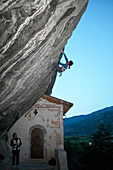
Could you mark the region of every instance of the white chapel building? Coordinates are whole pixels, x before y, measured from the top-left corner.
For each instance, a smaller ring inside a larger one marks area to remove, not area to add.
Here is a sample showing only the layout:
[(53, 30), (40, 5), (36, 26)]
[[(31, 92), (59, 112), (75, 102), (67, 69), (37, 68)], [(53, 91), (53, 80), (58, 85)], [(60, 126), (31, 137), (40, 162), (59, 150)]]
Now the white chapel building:
[(46, 95), (43, 95), (32, 107), (29, 111), (22, 116), (13, 126), (9, 131), (8, 134), (9, 140), (9, 144), (12, 137), (12, 133), (16, 132), (18, 137), (21, 139), (22, 143), (20, 154), (20, 161), (23, 162), (27, 162), (33, 160), (43, 160), (48, 162), (51, 158), (55, 158), (56, 160), (56, 150), (60, 149), (64, 150), (64, 144), (63, 123), (63, 117), (66, 113), (73, 105), (73, 104), (66, 101), (61, 100), (57, 98)]

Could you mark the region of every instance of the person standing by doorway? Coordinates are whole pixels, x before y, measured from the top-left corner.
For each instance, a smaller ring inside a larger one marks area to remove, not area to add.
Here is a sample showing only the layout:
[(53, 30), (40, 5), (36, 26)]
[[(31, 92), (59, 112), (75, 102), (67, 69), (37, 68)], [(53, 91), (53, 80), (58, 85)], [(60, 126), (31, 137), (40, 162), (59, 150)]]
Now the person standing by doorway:
[(17, 133), (13, 133), (12, 137), (13, 137), (10, 143), (10, 145), (12, 148), (12, 165), (14, 170), (15, 168), (18, 169), (19, 167), (18, 168), (19, 164), (19, 159), (20, 147), (22, 144), (21, 139), (17, 137)]

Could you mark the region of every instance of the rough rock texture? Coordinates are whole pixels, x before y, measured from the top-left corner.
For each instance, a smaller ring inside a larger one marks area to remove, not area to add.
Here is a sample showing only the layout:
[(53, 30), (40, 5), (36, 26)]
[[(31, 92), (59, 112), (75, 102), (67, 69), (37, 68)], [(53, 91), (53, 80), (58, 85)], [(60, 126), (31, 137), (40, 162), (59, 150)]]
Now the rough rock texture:
[(50, 94), (56, 77), (56, 72), (52, 70), (51, 63), (58, 62), (61, 49), (64, 47), (80, 19), (87, 6), (88, 0), (24, 0), (1, 0), (0, 3), (0, 136), (1, 138), (6, 135), (11, 126), (44, 94)]

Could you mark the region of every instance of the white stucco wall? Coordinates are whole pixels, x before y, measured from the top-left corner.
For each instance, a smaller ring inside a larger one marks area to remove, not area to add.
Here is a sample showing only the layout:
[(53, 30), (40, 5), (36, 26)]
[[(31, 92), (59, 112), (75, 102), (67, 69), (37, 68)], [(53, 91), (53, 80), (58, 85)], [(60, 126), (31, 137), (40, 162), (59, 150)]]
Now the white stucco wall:
[[(34, 128), (38, 127), (41, 128), (44, 133), (44, 160), (48, 161), (51, 157), (55, 157), (55, 149), (58, 148), (62, 148), (64, 147), (63, 134), (63, 107), (60, 103), (60, 105), (53, 103), (48, 102), (46, 99), (41, 98), (38, 101), (27, 113), (18, 120), (10, 130), (8, 133), (9, 140), (9, 144), (13, 134), (15, 131), (20, 139), (21, 137), (22, 143), (20, 155), (20, 161), (22, 161), (22, 162), (31, 160), (31, 132)], [(35, 117), (34, 110), (37, 109), (38, 113)]]

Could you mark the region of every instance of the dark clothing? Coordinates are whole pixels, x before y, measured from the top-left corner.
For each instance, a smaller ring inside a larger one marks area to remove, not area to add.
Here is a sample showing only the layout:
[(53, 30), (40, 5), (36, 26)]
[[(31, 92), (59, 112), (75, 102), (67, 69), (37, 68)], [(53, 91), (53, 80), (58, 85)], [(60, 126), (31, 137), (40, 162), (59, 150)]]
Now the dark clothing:
[(16, 165), (19, 165), (19, 159), (20, 147), (22, 144), (21, 139), (19, 138), (13, 139), (15, 138), (13, 138), (10, 143), (10, 145), (12, 148), (12, 165), (15, 165), (15, 161), (16, 161)]
[(62, 71), (62, 67), (60, 67), (57, 63), (53, 63), (53, 65), (57, 72), (61, 73)]
[[(68, 59), (66, 55), (62, 53), (61, 52), (61, 57), (64, 55), (66, 62), (65, 64), (61, 63), (60, 61), (57, 63), (53, 63), (53, 65), (57, 72), (61, 73), (62, 72), (66, 70), (68, 66), (67, 61), (68, 63)], [(58, 66), (61, 65), (63, 67)]]
[[(68, 63), (67, 65), (68, 59), (67, 57), (64, 52), (64, 57), (66, 61), (66, 63), (64, 64), (59, 61), (58, 64), (61, 65), (66, 69), (67, 69), (68, 65)], [(61, 56), (63, 56), (63, 53), (61, 53)]]
[(16, 165), (19, 165), (19, 156), (20, 150), (13, 150), (12, 153), (12, 165), (15, 165), (15, 161), (16, 161)]
[(13, 138), (10, 143), (10, 145), (12, 148), (12, 150), (20, 150), (20, 148), (19, 148), (22, 144), (21, 139), (19, 138), (13, 139), (15, 138)]

